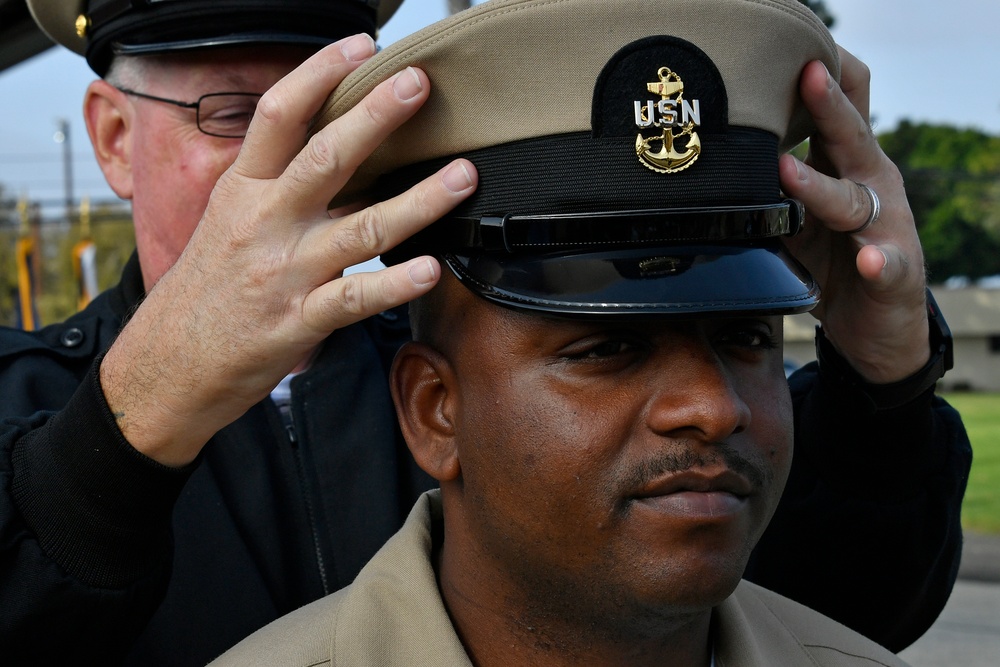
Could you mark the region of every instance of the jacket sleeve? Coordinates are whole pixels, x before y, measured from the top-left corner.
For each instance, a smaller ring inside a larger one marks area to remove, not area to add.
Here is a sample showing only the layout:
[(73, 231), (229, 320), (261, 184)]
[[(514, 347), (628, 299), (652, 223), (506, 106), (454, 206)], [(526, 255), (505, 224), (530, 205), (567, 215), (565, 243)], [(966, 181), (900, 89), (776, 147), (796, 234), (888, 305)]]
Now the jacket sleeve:
[(99, 359), (63, 410), (7, 420), (0, 427), (0, 638), (5, 664), (36, 664), (73, 654), (87, 664), (114, 664), (120, 661), (161, 600), (170, 574), (171, 510), (194, 465), (175, 470), (160, 465), (136, 451), (122, 437), (102, 395), (97, 374)]
[(971, 462), (971, 445), (958, 413), (930, 390), (902, 407), (870, 414), (854, 389), (823, 374), (815, 362), (790, 377), (795, 417), (795, 448), (789, 481), (774, 517), (751, 558), (746, 578), (822, 612), (898, 653), (929, 629), (944, 606), (956, 580), (962, 545), (960, 511)]

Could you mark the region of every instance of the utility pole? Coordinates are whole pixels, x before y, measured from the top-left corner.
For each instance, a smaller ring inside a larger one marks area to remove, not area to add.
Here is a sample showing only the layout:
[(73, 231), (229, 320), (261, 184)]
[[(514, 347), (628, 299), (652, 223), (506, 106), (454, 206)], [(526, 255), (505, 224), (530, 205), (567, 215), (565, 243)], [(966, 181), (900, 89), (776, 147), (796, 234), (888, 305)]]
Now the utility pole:
[(460, 11), (467, 9), (471, 6), (471, 0), (448, 0), (448, 9), (450, 14), (454, 14)]
[(72, 158), (72, 151), (71, 146), (68, 120), (61, 118), (56, 120), (58, 129), (53, 139), (58, 143), (62, 144), (63, 150), (63, 173), (65, 204), (65, 215), (67, 223), (71, 223), (74, 216)]

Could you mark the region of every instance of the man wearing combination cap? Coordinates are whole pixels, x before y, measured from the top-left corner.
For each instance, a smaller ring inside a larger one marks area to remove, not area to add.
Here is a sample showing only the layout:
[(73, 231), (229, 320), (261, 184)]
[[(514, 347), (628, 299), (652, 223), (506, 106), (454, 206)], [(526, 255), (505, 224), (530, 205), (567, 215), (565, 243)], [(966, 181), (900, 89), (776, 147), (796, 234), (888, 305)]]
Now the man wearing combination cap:
[[(804, 66), (839, 69), (837, 48), (820, 20), (795, 0), (619, 0), (493, 0), (395, 43), (352, 74), (335, 92), (319, 123), (339, 117), (391, 71), (419, 62), (434, 83), (434, 97), (410, 122), (412, 133), (391, 136), (360, 169), (344, 191), (380, 198), (416, 182), (459, 153), (478, 166), (478, 191), (449, 214), (392, 251), (389, 262), (433, 252), (445, 268), (439, 286), (410, 305), (415, 339), (396, 355), (390, 382), (403, 433), (418, 464), (441, 484), (419, 500), (402, 530), (366, 566), (352, 585), (260, 630), (220, 659), (217, 664), (317, 665), (644, 666), (902, 665), (887, 649), (782, 596), (739, 579), (777, 504), (792, 463), (792, 406), (782, 368), (782, 315), (810, 310), (819, 300), (819, 286), (781, 243), (803, 223), (797, 204), (780, 196), (778, 155), (810, 134), (796, 83)], [(530, 82), (518, 63), (534, 44)], [(477, 79), (506, 95), (476, 94)]]
[[(0, 382), (4, 416), (22, 418), (3, 427), (3, 574), (0, 595), (0, 638), (5, 662), (36, 662), (70, 653), (87, 664), (200, 665), (272, 619), (347, 583), (401, 523), (418, 492), (430, 483), (412, 464), (398, 431), (385, 378), (393, 353), (409, 334), (404, 319), (376, 315), (425, 291), (427, 261), (391, 272), (340, 280), (340, 270), (380, 253), (372, 234), (391, 244), (438, 217), (471, 189), (471, 171), (449, 172), (388, 205), (330, 216), (326, 209), (342, 174), (418, 107), (430, 91), (425, 75), (410, 71), (359, 107), (357, 115), (303, 150), (310, 119), (342, 77), (376, 51), (371, 36), (397, 5), (353, 0), (164, 0), (160, 2), (33, 0), (29, 5), (40, 24), (57, 40), (83, 53), (102, 79), (89, 87), (83, 107), (96, 156), (113, 190), (132, 201), (138, 249), (118, 285), (69, 322), (36, 335), (4, 332)], [(294, 398), (283, 411), (267, 395), (295, 367), (310, 367), (291, 382)], [(275, 83), (326, 44), (334, 43), (275, 89)], [(74, 347), (59, 343), (70, 328), (81, 333)], [(254, 105), (257, 119), (251, 138), (243, 139)], [(232, 168), (209, 203), (214, 184)]]
[[(415, 467), (399, 436), (385, 378), (390, 360), (409, 332), (405, 317), (392, 308), (429, 291), (441, 276), (438, 260), (421, 255), (375, 273), (342, 277), (342, 269), (388, 251), (470, 195), (488, 161), (455, 160), (409, 189), (397, 182), (393, 199), (367, 207), (354, 204), (328, 212), (328, 204), (368, 155), (427, 100), (480, 122), (496, 144), (504, 143), (481, 110), (493, 72), (484, 58), (468, 58), (469, 86), (437, 99), (422, 68), (407, 68), (388, 79), (306, 142), (314, 118), (330, 91), (375, 52), (371, 38), (343, 36), (361, 29), (371, 32), (391, 11), (351, 0), (271, 3), (180, 0), (140, 3), (31, 1), (29, 5), (50, 36), (86, 55), (103, 79), (90, 85), (84, 108), (96, 154), (115, 192), (133, 202), (138, 252), (117, 285), (78, 316), (37, 334), (3, 331), (0, 343), (0, 390), (6, 422), (1, 431), (0, 639), (7, 659), (40, 661), (72, 651), (78, 660), (114, 664), (201, 664), (271, 620), (348, 583), (402, 522), (418, 493), (434, 482)], [(961, 542), (958, 513), (969, 461), (968, 443), (957, 415), (932, 394), (943, 359), (939, 326), (928, 329), (918, 245), (897, 173), (866, 132), (867, 81), (864, 66), (846, 55), (839, 86), (814, 62), (800, 79), (805, 104), (821, 125), (811, 162), (841, 181), (785, 157), (780, 164), (781, 187), (811, 211), (803, 232), (785, 241), (825, 289), (818, 311), (826, 333), (823, 373), (812, 367), (792, 378), (798, 447), (786, 494), (749, 564), (747, 576), (837, 617), (893, 647), (907, 644), (933, 621), (952, 588)], [(565, 109), (589, 105), (594, 79), (580, 84), (569, 71)], [(870, 199), (853, 181), (865, 182), (880, 199), (881, 215), (864, 234), (844, 234), (874, 217)], [(528, 166), (511, 179), (574, 166), (563, 156)], [(659, 152), (655, 117), (638, 150), (654, 161)], [(416, 162), (469, 149), (442, 141), (435, 154), (413, 155)], [(530, 102), (544, 93), (530, 79), (512, 99)], [(649, 90), (654, 113), (668, 115), (671, 97)], [(666, 93), (678, 83), (655, 73), (645, 82)], [(247, 99), (263, 93), (246, 137)], [(536, 58), (528, 48), (518, 69), (529, 72)], [(278, 385), (294, 370), (290, 395)], [(319, 46), (333, 43), (281, 78)], [(712, 137), (694, 129), (705, 148)], [(694, 161), (680, 178), (699, 173)], [(406, 128), (396, 139), (425, 132)], [(646, 270), (674, 271), (669, 262)]]

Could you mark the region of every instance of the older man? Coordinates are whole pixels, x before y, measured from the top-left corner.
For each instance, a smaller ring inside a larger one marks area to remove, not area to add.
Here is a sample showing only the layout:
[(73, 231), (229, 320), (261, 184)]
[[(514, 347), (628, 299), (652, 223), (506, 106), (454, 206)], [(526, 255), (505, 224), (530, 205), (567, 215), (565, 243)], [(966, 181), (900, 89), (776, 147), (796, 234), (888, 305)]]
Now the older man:
[[(394, 252), (396, 260), (433, 250), (451, 274), (412, 306), (415, 340), (396, 355), (391, 384), (401, 425), (415, 459), (441, 486), (418, 503), (406, 524), (347, 588), (267, 626), (222, 657), (217, 664), (315, 665), (640, 666), (901, 665), (892, 653), (813, 611), (739, 579), (778, 504), (792, 461), (792, 404), (782, 370), (782, 316), (816, 305), (817, 284), (781, 243), (801, 225), (798, 206), (778, 194), (778, 152), (805, 136), (797, 82), (802, 67), (837, 69), (837, 49), (820, 21), (792, 0), (619, 0), (495, 0), (389, 48), (347, 80), (333, 96), (331, 119), (394, 69), (419, 60), (435, 82), (435, 99), (411, 121), (418, 132), (390, 139), (359, 171), (357, 188), (382, 195), (435, 170), (455, 145), (479, 167), (480, 187), (468, 201)], [(474, 98), (479, 81), (468, 72), (470, 58), (508, 98), (478, 98), (479, 116), (460, 112), (446, 101)], [(538, 58), (529, 74), (515, 66), (530, 44)], [(736, 57), (730, 47), (738, 38), (747, 48)]]
[[(267, 3), (170, 0), (152, 4), (32, 2), (35, 17), (54, 35), (85, 52), (102, 79), (89, 86), (84, 109), (96, 156), (115, 192), (132, 201), (138, 250), (119, 284), (77, 317), (38, 336), (3, 333), (3, 415), (23, 418), (4, 429), (4, 540), (0, 640), (8, 659), (37, 661), (70, 649), (84, 660), (109, 664), (201, 664), (267, 621), (346, 584), (398, 525), (427, 479), (418, 475), (399, 439), (384, 370), (407, 333), (404, 319), (376, 315), (430, 288), (436, 267), (422, 259), (398, 270), (341, 279), (342, 268), (367, 260), (441, 214), (472, 189), (476, 172), (460, 163), (395, 201), (330, 215), (326, 205), (356, 163), (424, 102), (430, 90), (425, 74), (411, 68), (359, 106), (353, 118), (303, 146), (311, 118), (338, 81), (376, 51), (372, 37), (378, 17), (371, 5), (353, 0)], [(272, 389), (295, 368), (306, 369), (290, 383), (294, 401), (267, 399)], [(333, 42), (303, 66), (284, 78), (324, 44)], [(83, 38), (70, 31), (80, 12)], [(257, 121), (245, 140), (251, 114)]]
[[(374, 27), (388, 13), (355, 0), (280, 2), (172, 0), (138, 3), (31, 1), (37, 19), (58, 41), (84, 53), (102, 77), (89, 88), (84, 109), (97, 156), (118, 193), (133, 200), (138, 252), (119, 283), (83, 313), (38, 335), (5, 330), (0, 348), (0, 389), (8, 422), (0, 434), (4, 576), (0, 581), (0, 634), (6, 655), (40, 660), (72, 646), (80, 658), (136, 664), (199, 664), (270, 620), (348, 583), (402, 521), (417, 494), (433, 481), (415, 468), (398, 435), (385, 376), (391, 357), (409, 333), (404, 316), (390, 308), (432, 289), (441, 271), (437, 260), (419, 256), (375, 274), (340, 276), (343, 269), (387, 250), (467, 197), (476, 186), (477, 168), (461, 159), (443, 164), (439, 172), (369, 208), (353, 203), (330, 214), (326, 206), (366, 156), (434, 94), (420, 68), (403, 69), (306, 143), (325, 95), (375, 52), (371, 38), (344, 34)], [(828, 608), (887, 643), (905, 643), (929, 626), (950, 590), (960, 546), (957, 511), (968, 461), (960, 422), (929, 393), (938, 365), (930, 364), (922, 276), (903, 263), (919, 264), (919, 252), (894, 171), (870, 142), (843, 147), (834, 131), (827, 169), (870, 184), (882, 197), (883, 213), (861, 257), (885, 257), (885, 267), (855, 266), (856, 248), (834, 234), (800, 250), (836, 247), (820, 254), (820, 276), (841, 271), (845, 288), (825, 301), (830, 339), (871, 382), (913, 377), (879, 411), (851, 402), (878, 389), (857, 376), (803, 374), (797, 391), (806, 453), (783, 521), (753, 570), (784, 591)], [(819, 215), (805, 234), (855, 227), (871, 215), (869, 201), (809, 168), (785, 162), (784, 187)], [(802, 79), (807, 102), (831, 129), (857, 127), (857, 111), (814, 67)], [(875, 473), (845, 464), (864, 449), (880, 467), (906, 449), (899, 478), (872, 482)], [(864, 68), (854, 67), (841, 79), (859, 107), (867, 108)], [(843, 439), (827, 422), (842, 428), (859, 423), (866, 438)], [(810, 530), (827, 516), (844, 517), (831, 533)], [(840, 466), (834, 487), (819, 473), (828, 460)], [(292, 71), (319, 43), (335, 42)], [(247, 102), (264, 92), (249, 124)], [(480, 90), (465, 101), (473, 118)], [(882, 545), (862, 552), (851, 540)]]

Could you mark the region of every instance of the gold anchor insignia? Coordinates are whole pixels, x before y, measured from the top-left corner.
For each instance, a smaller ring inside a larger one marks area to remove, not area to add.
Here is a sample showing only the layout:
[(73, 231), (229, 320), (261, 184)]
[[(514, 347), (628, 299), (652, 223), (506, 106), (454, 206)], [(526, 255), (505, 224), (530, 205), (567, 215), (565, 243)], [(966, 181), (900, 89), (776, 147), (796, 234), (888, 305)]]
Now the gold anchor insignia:
[[(664, 127), (660, 135), (647, 138), (641, 132), (637, 135), (635, 147), (637, 155), (644, 166), (660, 173), (674, 173), (684, 170), (696, 161), (701, 151), (700, 136), (694, 131), (695, 121), (689, 121), (680, 125), (669, 123)], [(683, 103), (684, 84), (678, 75), (666, 67), (661, 67), (657, 73), (660, 81), (646, 84), (648, 92), (660, 95), (662, 101), (671, 100), (678, 109)], [(653, 124), (647, 111), (640, 108), (637, 101), (637, 116), (642, 120), (644, 125)], [(683, 153), (675, 150), (675, 142), (685, 136), (689, 137)], [(659, 150), (653, 152), (651, 145), (654, 141), (661, 144)], [(649, 113), (653, 103), (649, 102)]]
[(79, 14), (75, 21), (75, 29), (77, 36), (82, 39), (87, 37), (91, 26), (91, 18), (84, 14)]

